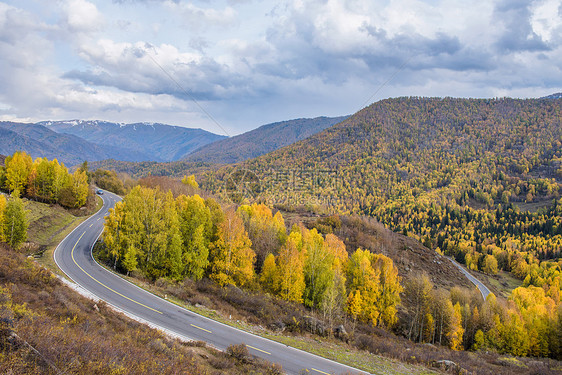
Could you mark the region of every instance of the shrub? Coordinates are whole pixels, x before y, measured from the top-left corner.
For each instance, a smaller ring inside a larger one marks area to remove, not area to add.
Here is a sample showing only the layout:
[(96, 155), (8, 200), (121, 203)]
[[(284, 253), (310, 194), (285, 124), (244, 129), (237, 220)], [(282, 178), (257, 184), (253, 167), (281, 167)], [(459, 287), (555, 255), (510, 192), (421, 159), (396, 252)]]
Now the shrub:
[(250, 358), (250, 354), (246, 345), (242, 343), (243, 344), (233, 344), (229, 346), (228, 347), (226, 351), (228, 355), (235, 359), (236, 361), (244, 363), (249, 362)]

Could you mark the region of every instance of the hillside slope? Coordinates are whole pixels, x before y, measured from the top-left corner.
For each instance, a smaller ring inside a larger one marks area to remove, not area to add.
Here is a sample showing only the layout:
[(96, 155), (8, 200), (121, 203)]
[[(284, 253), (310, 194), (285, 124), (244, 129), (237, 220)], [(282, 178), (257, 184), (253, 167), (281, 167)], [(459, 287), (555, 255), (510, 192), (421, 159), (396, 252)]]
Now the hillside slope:
[(86, 160), (92, 161), (110, 158), (115, 158), (138, 161), (143, 160), (149, 156), (138, 152), (124, 149), (119, 147), (107, 147), (94, 144), (76, 136), (65, 134), (59, 134), (41, 125), (9, 122), (0, 122), (0, 153), (7, 155), (11, 155), (16, 151), (26, 151), (33, 157), (46, 157), (50, 159), (56, 158), (68, 165), (74, 165), (82, 162)]
[(157, 374), (203, 374), (216, 373), (237, 375), (251, 373), (268, 373), (273, 370), (271, 364), (246, 356), (242, 362), (227, 353), (206, 347), (202, 342), (185, 343), (167, 337), (162, 333), (112, 310), (107, 304), (84, 298), (68, 287), (50, 272), (0, 243), (0, 351), (0, 373), (7, 374)]
[[(389, 228), (416, 238), (429, 248), (440, 250), (475, 269), (495, 273), (494, 257), (499, 270), (510, 271), (518, 278), (536, 286), (557, 285), (550, 271), (560, 269), (560, 264), (549, 263), (536, 269), (530, 266), (545, 260), (557, 261), (562, 255), (562, 203), (559, 199), (562, 191), (562, 101), (549, 99), (469, 99), (412, 97), (384, 100), (373, 104), (344, 121), (304, 140), (271, 153), (242, 163), (240, 167), (254, 172), (260, 180), (258, 199), (287, 206), (325, 207), (331, 211), (360, 214), (374, 217)], [(226, 181), (232, 173), (232, 167), (226, 167), (201, 182), (206, 188), (228, 194)]]
[(562, 92), (558, 92), (560, 93), (556, 93), (543, 97), (543, 99), (562, 99)]
[[(543, 99), (520, 100), (514, 99), (487, 100), (422, 98), (399, 98), (378, 102), (336, 125), (307, 139), (261, 157), (248, 161), (243, 165), (262, 174), (266, 182), (271, 182), (271, 170), (286, 170), (289, 165), (310, 169), (321, 168), (337, 173), (337, 184), (323, 187), (322, 194), (332, 193), (331, 197), (352, 212), (372, 213), (373, 208), (392, 200), (411, 201), (428, 194), (433, 197), (444, 192), (454, 193), (454, 199), (472, 189), (471, 195), (491, 193), (491, 186), (483, 186), (487, 177), (512, 183), (517, 181), (507, 181), (508, 176), (526, 181), (535, 178), (557, 178), (562, 141), (562, 101)], [(282, 200), (290, 198), (290, 194), (313, 197), (319, 192), (306, 189), (289, 189), (283, 185), (265, 183), (267, 195)], [(526, 189), (521, 188), (518, 193), (510, 196), (510, 201), (525, 201)], [(501, 201), (496, 187), (492, 200)]]
[(216, 163), (235, 163), (259, 156), (304, 139), (325, 129), (339, 122), (343, 121), (346, 117), (336, 117), (332, 118), (324, 117), (319, 117), (311, 119), (297, 119), (264, 125), (256, 129), (234, 137), (218, 141), (202, 147), (186, 157), (185, 161)]
[[(164, 161), (180, 160), (193, 151), (205, 145), (226, 137), (211, 133), (201, 129), (194, 129), (155, 123), (120, 124), (102, 121), (90, 121), (75, 120), (71, 121), (47, 121), (39, 123), (56, 132), (75, 135), (96, 144), (112, 147), (124, 147), (147, 156), (141, 160)], [(121, 159), (131, 161), (141, 161), (139, 160)], [(113, 158), (120, 159), (118, 156)]]

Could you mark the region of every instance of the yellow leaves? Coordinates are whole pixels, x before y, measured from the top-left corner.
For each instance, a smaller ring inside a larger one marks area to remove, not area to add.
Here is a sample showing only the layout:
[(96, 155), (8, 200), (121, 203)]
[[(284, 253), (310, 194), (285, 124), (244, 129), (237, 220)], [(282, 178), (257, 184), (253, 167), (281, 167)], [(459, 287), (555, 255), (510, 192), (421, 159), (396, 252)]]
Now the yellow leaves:
[(556, 305), (553, 299), (547, 296), (543, 288), (532, 286), (520, 287), (513, 290), (509, 299), (513, 301), (524, 316), (534, 315), (536, 317), (542, 316), (548, 318), (553, 317), (556, 312)]
[(474, 337), (473, 350), (477, 351), (485, 347), (485, 337), (483, 331), (479, 329), (480, 330), (477, 330)]
[(0, 195), (0, 242), (4, 242), (6, 241), (5, 236), (5, 219), (6, 221), (5, 214), (5, 210), (7, 202), (5, 196), (1, 194)]
[(285, 224), (284, 219), (280, 211), (279, 211), (274, 215), (273, 219), (274, 225), (279, 231), (285, 231)]
[[(516, 288), (512, 292), (507, 305), (498, 303), (493, 295), (489, 295), (482, 309), (482, 313), (472, 314), (489, 328), (483, 332), (485, 341), (483, 345), (503, 352), (507, 352), (517, 356), (524, 356), (528, 355), (545, 357), (551, 355), (557, 355), (559, 349), (557, 336), (561, 317), (559, 304), (549, 296), (543, 288), (530, 286)], [(480, 338), (475, 338), (475, 348), (482, 348), (482, 343)]]
[(277, 253), (282, 244), (285, 240), (286, 236), (286, 229), (284, 225), (284, 221), (279, 211), (274, 217), (270, 208), (263, 204), (254, 204), (250, 205), (243, 205), (238, 208), (237, 212), (243, 220), (245, 228), (252, 243), (257, 256), (256, 263), (257, 268), (260, 269), (264, 260), (268, 253)]
[(20, 195), (25, 194), (28, 180), (28, 178), (32, 170), (32, 164), (33, 164), (31, 156), (24, 152), (15, 152), (12, 156), (8, 156), (5, 160), (6, 174), (6, 184), (9, 191), (18, 191)]
[(251, 247), (251, 242), (244, 228), (243, 223), (239, 216), (234, 211), (230, 210), (225, 213), (225, 220), (219, 225), (218, 232), (218, 240), (211, 247), (210, 257), (211, 259), (211, 270), (210, 277), (222, 286), (229, 284), (241, 286), (252, 280), (254, 276), (254, 270), (255, 254)]
[(184, 176), (181, 181), (182, 181), (183, 184), (193, 187), (194, 189), (198, 189), (199, 187), (194, 175), (189, 175), (191, 176)]
[(524, 356), (528, 354), (529, 346), (529, 335), (531, 332), (526, 330), (520, 316), (516, 311), (508, 310), (505, 324), (502, 325), (500, 332), (502, 336), (504, 350), (517, 356)]
[(28, 308), (26, 303), (20, 304), (14, 303), (13, 299), (12, 294), (9, 288), (5, 287), (0, 287), (0, 307), (3, 311), (3, 317), (12, 315), (16, 319), (20, 319), (26, 317), (30, 318), (36, 315), (33, 311)]
[(300, 231), (292, 231), (281, 249), (277, 258), (277, 282), (276, 288), (281, 298), (292, 301), (299, 302), (303, 302), (303, 294), (305, 287), (304, 273), (305, 255), (302, 245), (302, 236)]
[(83, 206), (86, 202), (87, 197), (89, 193), (89, 185), (87, 176), (85, 172), (81, 170), (77, 170), (74, 174), (70, 174), (64, 164), (60, 164), (56, 159), (50, 161), (45, 158), (37, 158), (33, 162), (30, 156), (23, 152), (17, 152), (12, 156), (6, 158), (6, 169), (5, 173), (6, 179), (6, 188), (11, 191), (17, 191), (19, 195), (25, 195), (31, 198), (53, 203), (57, 202), (64, 206), (75, 208)]
[(278, 283), (278, 273), (274, 255), (270, 253), (265, 259), (260, 276), (260, 283), (264, 289), (269, 292), (276, 292)]
[(104, 228), (104, 241), (108, 249), (108, 257), (116, 268), (118, 264), (128, 271), (133, 271), (138, 267), (147, 276), (153, 279), (164, 277), (179, 278), (183, 267), (181, 259), (181, 240), (178, 217), (173, 198), (171, 193), (164, 195), (158, 190), (137, 186), (123, 199), (122, 203), (117, 203), (107, 219)]
[(512, 262), (511, 267), (512, 268), (511, 272), (517, 277), (522, 279), (526, 277), (529, 273), (530, 267), (526, 260), (521, 257), (518, 257)]
[(137, 256), (138, 253), (134, 246), (135, 245), (130, 244), (127, 248), (123, 257), (122, 264), (127, 273), (134, 271), (138, 269), (138, 265)]
[(363, 306), (364, 304), (362, 299), (360, 290), (354, 290), (349, 293), (347, 301), (346, 310), (355, 320), (362, 314), (363, 310)]
[(494, 275), (498, 273), (498, 263), (494, 255), (486, 255), (484, 259), (484, 263), (483, 272), (487, 273), (488, 274)]
[(86, 202), (89, 190), (88, 178), (85, 171), (81, 171), (77, 169), (73, 174), (73, 179), (72, 183), (75, 200), (75, 207), (79, 207), (83, 206)]
[(302, 236), (303, 250), (306, 255), (304, 270), (305, 283), (304, 300), (305, 305), (312, 308), (321, 306), (326, 291), (333, 279), (334, 272), (333, 268), (334, 260), (333, 254), (327, 249), (322, 235), (318, 233), (316, 229), (308, 230), (302, 228)]
[(449, 348), (453, 350), (463, 350), (463, 338), (464, 330), (462, 327), (462, 317), (460, 304), (458, 302), (453, 306), (450, 300), (447, 300), (447, 308), (450, 312), (450, 317), (449, 326), (446, 335), (449, 341)]
[[(356, 316), (361, 320), (370, 322), (374, 325), (384, 324), (391, 327), (396, 321), (396, 307), (400, 302), (399, 294), (403, 290), (399, 283), (398, 270), (394, 267), (391, 259), (381, 254), (374, 254), (366, 250), (359, 249), (351, 255), (348, 265), (347, 277), (349, 286), (349, 295), (354, 297), (348, 300), (348, 312), (351, 309), (357, 313)], [(353, 307), (349, 306), (350, 303), (357, 304)], [(356, 297), (359, 291), (360, 300)]]
[(349, 257), (344, 242), (336, 236), (330, 233), (326, 235), (324, 242), (325, 251), (331, 253), (333, 257), (333, 263), (332, 268), (337, 269), (343, 272), (346, 268)]

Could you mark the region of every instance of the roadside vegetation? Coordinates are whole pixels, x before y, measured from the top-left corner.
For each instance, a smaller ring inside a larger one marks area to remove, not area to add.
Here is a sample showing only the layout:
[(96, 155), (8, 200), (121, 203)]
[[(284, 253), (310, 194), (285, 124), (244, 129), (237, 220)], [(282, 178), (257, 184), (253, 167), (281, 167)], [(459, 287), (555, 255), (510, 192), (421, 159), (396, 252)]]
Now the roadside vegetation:
[[(114, 172), (96, 171), (96, 183), (126, 195), (110, 214), (96, 255), (112, 269), (145, 282), (147, 286), (195, 306), (204, 306), (254, 324), (297, 340), (322, 340), (423, 365), (441, 364), (453, 372), (546, 374), (561, 371), (562, 349), (562, 201), (561, 194), (562, 168), (562, 102), (555, 100), (416, 98), (387, 99), (372, 105), (339, 124), (300, 142), (236, 166), (177, 163), (130, 163), (125, 166), (137, 176), (147, 174), (180, 176), (196, 172), (199, 185), (191, 175), (182, 182), (152, 176), (136, 181)], [(494, 292), (485, 301), (456, 276), (445, 256), (453, 257), (493, 286)], [(235, 170), (251, 170), (260, 184), (255, 201), (238, 193), (235, 204), (226, 204)], [(0, 181), (8, 182), (8, 174), (0, 174)], [(297, 213), (305, 211), (306, 221)]]
[[(483, 302), (479, 294), (461, 288), (435, 289), (432, 281), (422, 272), (402, 280), (391, 258), (371, 250), (349, 251), (347, 244), (383, 245), (386, 254), (398, 254), (405, 246), (402, 238), (377, 225), (378, 235), (369, 231), (369, 223), (332, 217), (286, 228), (281, 212), (274, 213), (264, 205), (256, 204), (223, 209), (214, 199), (184, 195), (179, 185), (176, 198), (171, 192), (164, 193), (156, 186), (175, 184), (161, 177), (150, 181), (153, 188), (136, 186), (109, 215), (102, 243), (97, 246), (97, 254), (109, 267), (145, 281), (145, 287), (156, 290), (163, 296), (176, 297), (178, 302), (218, 310), (226, 322), (239, 320), (268, 329), (262, 333), (280, 331), (289, 336), (310, 336), (343, 343), (351, 350), (363, 349), (404, 361), (404, 346), (421, 351), (406, 361), (430, 366), (444, 360), (460, 360), (459, 367), (480, 373), (502, 373), (493, 356), (484, 361), (481, 354), (493, 348), (499, 353), (515, 351), (526, 340), (524, 326), (512, 316), (520, 313), (517, 303), (535, 303), (534, 297), (518, 296), (519, 300), (498, 301), (493, 297)], [(516, 355), (528, 355), (538, 347), (555, 349), (560, 331), (558, 314), (544, 321), (550, 333), (540, 337), (540, 342), (523, 346), (527, 352), (515, 352)], [(454, 352), (466, 348), (474, 351), (472, 357), (460, 356)], [(547, 370), (558, 365), (539, 362)], [(345, 243), (334, 233), (347, 234)], [(378, 236), (379, 240), (371, 241), (369, 235)], [(548, 305), (548, 299), (535, 301)], [(522, 373), (528, 373), (528, 365)]]
[[(545, 100), (424, 98), (412, 97), (384, 100), (373, 104), (341, 123), (305, 140), (237, 166), (252, 171), (262, 183), (258, 198), (289, 211), (302, 204), (310, 211), (371, 216), (391, 230), (417, 240), (438, 253), (452, 256), (471, 270), (494, 275), (504, 270), (522, 282), (508, 295), (505, 310), (494, 319), (499, 322), (481, 328), (484, 338), (484, 348), (512, 354), (561, 358), (560, 335), (546, 346), (544, 332), (560, 331), (562, 272), (561, 248), (562, 234), (562, 203), (560, 196), (562, 148), (561, 100)], [(226, 166), (216, 172), (201, 175), (201, 185), (221, 195), (228, 193), (225, 181), (236, 167)], [(464, 326), (472, 312), (462, 312)], [(291, 170), (287, 165), (298, 165), (298, 169)], [(495, 331), (502, 332), (498, 341)]]
[(47, 270), (8, 248), (4, 243), (0, 246), (0, 373), (7, 374), (215, 374), (280, 374), (279, 368), (250, 356), (245, 348), (237, 348), (225, 353), (207, 347), (201, 342), (184, 343), (167, 337), (157, 331), (115, 312), (104, 303), (96, 303), (79, 295), (67, 287)]
[(66, 167), (55, 159), (50, 161), (45, 158), (37, 158), (33, 160), (26, 152), (17, 152), (5, 158), (4, 162), (5, 166), (0, 169), (0, 188), (17, 197), (22, 196), (39, 201), (49, 203), (57, 203), (68, 208), (77, 208), (85, 206), (89, 192), (89, 183), (86, 169), (78, 168), (72, 175)]

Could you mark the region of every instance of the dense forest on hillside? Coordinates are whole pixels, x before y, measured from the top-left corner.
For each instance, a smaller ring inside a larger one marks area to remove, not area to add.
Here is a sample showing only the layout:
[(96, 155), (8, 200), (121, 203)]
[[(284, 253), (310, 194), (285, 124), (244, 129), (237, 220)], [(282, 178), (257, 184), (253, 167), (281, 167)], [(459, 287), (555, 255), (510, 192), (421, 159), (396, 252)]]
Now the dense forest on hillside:
[[(105, 226), (102, 245), (98, 250), (99, 257), (112, 267), (123, 272), (135, 274), (153, 281), (165, 279), (181, 283), (187, 280), (209, 279), (224, 287), (231, 285), (254, 291), (266, 292), (283, 300), (300, 303), (323, 316), (326, 321), (324, 332), (331, 332), (337, 324), (347, 322), (362, 322), (393, 329), (414, 341), (445, 345), (454, 350), (487, 348), (522, 356), (526, 355), (560, 357), (558, 342), (561, 334), (559, 293), (531, 286), (516, 289), (507, 304), (497, 302), (493, 295), (485, 301), (457, 289), (450, 292), (435, 290), (429, 278), (422, 274), (401, 281), (392, 259), (380, 253), (384, 249), (367, 250), (350, 248), (327, 228), (339, 233), (336, 216), (330, 221), (316, 223), (312, 229), (297, 224), (287, 230), (281, 212), (274, 213), (264, 204), (243, 204), (237, 207), (223, 208), (212, 198), (202, 198), (198, 195), (184, 195), (181, 191), (164, 193), (159, 188), (163, 179), (150, 178), (144, 183), (155, 187), (135, 186), (111, 212)], [(185, 178), (184, 183), (192, 192), (197, 186), (192, 178)], [(407, 303), (401, 305), (402, 297)]]
[(130, 162), (111, 159), (93, 162), (90, 165), (92, 170), (102, 169), (115, 171), (117, 173), (125, 173), (134, 178), (140, 178), (148, 176), (167, 176), (179, 178), (185, 175), (194, 173), (201, 174), (217, 169), (221, 166), (208, 163), (181, 161), (161, 163), (149, 161), (139, 162)]
[[(530, 285), (560, 289), (560, 261), (562, 221), (559, 197), (562, 174), (562, 101), (556, 100), (480, 99), (399, 98), (377, 102), (343, 122), (306, 140), (240, 165), (255, 174), (260, 181), (258, 198), (271, 204), (321, 206), (337, 212), (362, 214), (374, 217), (392, 229), (413, 236), (437, 251), (454, 256), (471, 268), (493, 273), (500, 269), (511, 271)], [(217, 192), (229, 187), (224, 182), (231, 174), (232, 168), (225, 168), (216, 173), (209, 173), (204, 185)]]
[[(407, 234), (440, 253), (451, 255), (471, 269), (493, 274), (501, 270), (509, 271), (522, 280), (527, 294), (544, 294), (546, 316), (553, 316), (560, 312), (562, 216), (560, 193), (562, 174), (562, 102), (558, 100), (419, 98), (415, 97), (385, 100), (374, 104), (341, 123), (305, 140), (242, 164), (202, 174), (202, 185), (229, 198), (229, 182), (240, 170), (249, 171), (260, 184), (253, 183), (252, 192), (244, 197), (249, 201), (256, 200), (288, 209), (299, 206), (347, 214), (351, 213), (372, 216), (394, 231)], [(518, 313), (516, 319), (527, 320), (524, 314)], [(238, 188), (248, 188), (248, 184), (238, 184)], [(524, 324), (532, 327), (532, 318)], [(535, 295), (534, 300), (540, 301), (544, 298)]]

